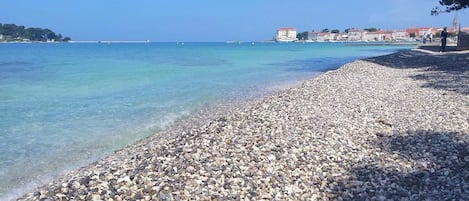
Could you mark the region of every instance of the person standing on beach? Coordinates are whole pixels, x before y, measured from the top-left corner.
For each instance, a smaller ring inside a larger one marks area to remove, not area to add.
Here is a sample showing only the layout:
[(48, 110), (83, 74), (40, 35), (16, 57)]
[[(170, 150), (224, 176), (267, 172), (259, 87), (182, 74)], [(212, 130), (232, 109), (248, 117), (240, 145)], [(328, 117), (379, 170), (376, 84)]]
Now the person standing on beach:
[(447, 36), (448, 36), (447, 27), (443, 27), (445, 28), (441, 31), (441, 45), (440, 52), (444, 52), (446, 48)]

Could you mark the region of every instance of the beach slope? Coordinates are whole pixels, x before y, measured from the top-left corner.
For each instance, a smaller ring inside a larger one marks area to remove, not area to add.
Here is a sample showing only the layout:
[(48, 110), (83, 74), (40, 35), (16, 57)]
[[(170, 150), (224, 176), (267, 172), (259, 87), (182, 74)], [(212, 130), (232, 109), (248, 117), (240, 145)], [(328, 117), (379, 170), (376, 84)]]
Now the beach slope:
[(469, 197), (469, 54), (454, 54), (448, 53), (435, 55), (414, 51), (403, 51), (394, 54), (352, 62), (295, 87), (261, 99), (238, 105), (196, 126), (185, 126), (158, 134), (119, 151), (103, 160), (94, 163), (23, 196), (20, 200), (39, 200), (48, 198), (52, 200), (127, 200), (258, 200), (262, 199), (273, 200), (443, 200), (463, 200)]

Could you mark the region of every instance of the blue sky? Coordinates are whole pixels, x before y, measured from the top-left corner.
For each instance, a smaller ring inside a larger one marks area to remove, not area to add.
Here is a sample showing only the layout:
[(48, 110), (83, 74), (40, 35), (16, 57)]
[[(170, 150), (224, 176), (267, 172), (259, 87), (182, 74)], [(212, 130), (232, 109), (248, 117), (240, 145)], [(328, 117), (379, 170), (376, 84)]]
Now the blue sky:
[[(343, 0), (339, 1), (329, 0), (187, 0), (79, 0), (75, 1), (55, 0), (2, 0), (1, 5), (0, 23), (13, 23), (30, 27), (49, 28), (54, 31), (70, 37), (74, 40), (134, 40), (169, 41), (223, 41), (230, 40), (255, 41), (271, 39), (278, 27), (293, 27), (300, 31), (314, 30), (319, 31), (325, 28), (343, 30), (350, 27), (363, 28), (374, 27), (384, 29), (404, 29), (410, 26), (430, 26), (437, 27), (450, 26), (455, 13), (445, 13), (438, 16), (430, 16), (430, 10), (438, 4), (438, 0)], [(461, 26), (469, 26), (469, 10), (457, 12)]]

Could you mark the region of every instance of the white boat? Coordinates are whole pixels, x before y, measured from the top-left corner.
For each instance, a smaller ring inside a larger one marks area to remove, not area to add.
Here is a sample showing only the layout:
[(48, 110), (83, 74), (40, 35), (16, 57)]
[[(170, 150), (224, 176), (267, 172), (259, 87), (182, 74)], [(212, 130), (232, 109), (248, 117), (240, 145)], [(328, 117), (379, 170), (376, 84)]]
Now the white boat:
[(276, 42), (293, 42), (296, 40), (288, 39), (276, 39)]
[(235, 43), (240, 44), (241, 44), (241, 41), (239, 41), (229, 40), (225, 42), (228, 44), (237, 44)]

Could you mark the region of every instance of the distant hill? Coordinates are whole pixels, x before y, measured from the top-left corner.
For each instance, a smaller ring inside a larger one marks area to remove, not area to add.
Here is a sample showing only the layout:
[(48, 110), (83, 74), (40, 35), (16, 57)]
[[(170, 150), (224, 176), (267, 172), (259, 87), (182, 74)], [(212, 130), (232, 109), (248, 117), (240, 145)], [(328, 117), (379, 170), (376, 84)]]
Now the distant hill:
[(15, 24), (4, 24), (0, 23), (0, 42), (21, 41), (31, 41), (54, 42), (67, 42), (72, 39), (69, 37), (65, 37), (60, 34), (57, 34), (52, 31), (53, 30), (41, 28), (27, 28), (24, 26), (19, 26)]

